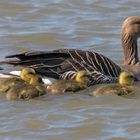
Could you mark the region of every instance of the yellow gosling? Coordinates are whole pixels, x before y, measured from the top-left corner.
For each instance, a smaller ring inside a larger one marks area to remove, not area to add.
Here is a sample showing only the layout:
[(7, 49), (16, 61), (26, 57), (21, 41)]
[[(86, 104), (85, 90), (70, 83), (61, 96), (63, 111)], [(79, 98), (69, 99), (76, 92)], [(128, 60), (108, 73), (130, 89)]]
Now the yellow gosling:
[(78, 71), (76, 76), (75, 80), (60, 80), (56, 81), (47, 87), (47, 90), (52, 94), (61, 94), (65, 92), (74, 92), (85, 89), (86, 88), (87, 88), (88, 83), (91, 78), (91, 75), (86, 71)]
[(120, 76), (119, 77), (119, 83), (122, 87), (129, 86), (133, 85), (134, 81), (135, 78), (133, 73), (129, 72), (121, 72)]
[(117, 84), (106, 85), (104, 86), (98, 87), (93, 91), (93, 95), (96, 96), (110, 94), (115, 94), (119, 96), (128, 96), (132, 93), (133, 95), (135, 88), (133, 85), (134, 81), (135, 78), (133, 73), (129, 72), (121, 72), (120, 76), (119, 77), (119, 83)]
[(0, 93), (2, 93), (6, 92), (12, 87), (16, 84), (18, 83), (21, 84), (26, 82), (29, 83), (32, 76), (36, 74), (35, 73), (34, 69), (30, 68), (23, 68), (21, 71), (20, 77), (15, 77), (15, 76), (8, 78), (4, 78), (0, 79)]
[(91, 75), (86, 71), (81, 71), (77, 72), (77, 74), (75, 80), (75, 81), (87, 86), (89, 81), (91, 77)]
[(24, 68), (21, 70), (20, 77), (21, 79), (27, 82), (29, 82), (33, 74), (34, 76), (36, 73), (34, 69), (32, 68)]
[(37, 76), (33, 75), (32, 76), (29, 82), (30, 83), (18, 83), (11, 87), (8, 91), (6, 95), (6, 98), (9, 100), (24, 99), (30, 99), (44, 95), (47, 93), (46, 90), (46, 88), (44, 86), (41, 78)]

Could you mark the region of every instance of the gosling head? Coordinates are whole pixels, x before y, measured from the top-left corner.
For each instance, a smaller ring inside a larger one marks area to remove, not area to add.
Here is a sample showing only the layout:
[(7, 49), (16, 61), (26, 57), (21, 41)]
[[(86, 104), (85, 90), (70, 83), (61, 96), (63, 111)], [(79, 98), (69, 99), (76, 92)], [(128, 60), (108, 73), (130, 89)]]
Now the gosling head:
[(30, 82), (30, 80), (32, 77), (32, 76), (36, 74), (35, 70), (32, 68), (23, 68), (21, 71), (20, 75), (21, 79), (27, 82)]
[(91, 77), (90, 73), (86, 71), (78, 71), (76, 77), (76, 79), (75, 80), (80, 83), (83, 84), (88, 85), (89, 81), (90, 81)]
[(42, 78), (38, 76), (34, 75), (32, 75), (31, 80), (30, 78), (29, 84), (34, 85), (44, 84)]
[(128, 72), (124, 71), (126, 72), (121, 72), (120, 76), (119, 77), (119, 81), (120, 85), (125, 86), (129, 86), (133, 84), (134, 82), (134, 78), (135, 80), (134, 74), (130, 72)]

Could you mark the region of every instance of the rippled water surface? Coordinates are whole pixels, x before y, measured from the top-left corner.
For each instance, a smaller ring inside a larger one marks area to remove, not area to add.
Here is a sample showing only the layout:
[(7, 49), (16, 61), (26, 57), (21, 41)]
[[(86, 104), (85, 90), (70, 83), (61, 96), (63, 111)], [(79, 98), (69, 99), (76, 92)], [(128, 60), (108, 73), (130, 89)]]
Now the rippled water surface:
[[(7, 55), (24, 51), (39, 50), (49, 50), (59, 48), (75, 48), (87, 50), (94, 50), (107, 56), (117, 63), (121, 64), (123, 61), (123, 56), (120, 39), (121, 25), (124, 19), (129, 16), (140, 16), (140, 0), (123, 0), (119, 1), (115, 0), (110, 1), (104, 0), (0, 0), (0, 50), (1, 52), (0, 59), (3, 59)], [(127, 99), (113, 96), (92, 97), (86, 94), (91, 93), (92, 89), (81, 93), (71, 95), (59, 96), (54, 96), (28, 101), (8, 101), (3, 97), (0, 98), (0, 139), (5, 140), (22, 140), (26, 139), (31, 140), (91, 140), (95, 139), (98, 140), (140, 140), (140, 99)], [(19, 69), (8, 66), (3, 67), (8, 71), (12, 69)]]

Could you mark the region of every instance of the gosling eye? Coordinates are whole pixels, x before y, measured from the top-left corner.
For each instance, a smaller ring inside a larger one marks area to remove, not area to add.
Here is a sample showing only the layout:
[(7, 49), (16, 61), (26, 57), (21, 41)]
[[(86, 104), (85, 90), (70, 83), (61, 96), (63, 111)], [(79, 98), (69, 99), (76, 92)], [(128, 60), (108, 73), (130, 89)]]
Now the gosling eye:
[(32, 72), (28, 72), (28, 74), (34, 75), (34, 73)]
[(41, 77), (39, 77), (38, 80), (38, 82), (44, 84), (44, 83)]
[(130, 78), (134, 78), (134, 76), (132, 75), (130, 76), (128, 77)]

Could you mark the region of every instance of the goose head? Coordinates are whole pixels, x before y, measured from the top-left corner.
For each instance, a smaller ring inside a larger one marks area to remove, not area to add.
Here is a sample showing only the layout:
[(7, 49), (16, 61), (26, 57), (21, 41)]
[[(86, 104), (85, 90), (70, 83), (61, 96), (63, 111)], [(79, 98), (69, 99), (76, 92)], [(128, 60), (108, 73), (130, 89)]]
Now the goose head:
[(88, 81), (89, 82), (91, 78), (91, 74), (89, 72), (85, 71), (78, 71), (76, 75), (76, 79), (75, 80), (80, 83), (86, 85), (88, 85)]
[(140, 17), (131, 17), (127, 18), (123, 23), (122, 28), (122, 33), (121, 37), (122, 41), (122, 45), (124, 52), (124, 66), (123, 66), (126, 71), (130, 71), (134, 73), (137, 78), (140, 79), (140, 63), (138, 55), (137, 41), (140, 36)]
[(36, 74), (35, 70), (32, 68), (23, 68), (21, 71), (20, 75), (21, 79), (29, 83), (31, 78)]
[(137, 40), (140, 35), (140, 17), (130, 17), (126, 19), (123, 23), (122, 27), (122, 31), (126, 33), (128, 36), (133, 36), (133, 38)]
[(125, 72), (121, 72), (119, 78), (119, 84), (122, 86), (129, 86), (133, 85), (135, 77), (133, 73), (124, 71)]

